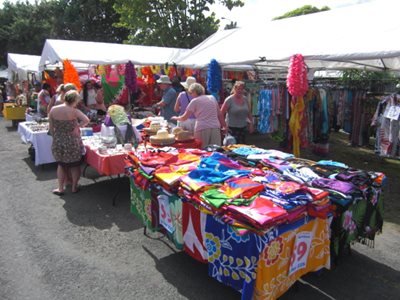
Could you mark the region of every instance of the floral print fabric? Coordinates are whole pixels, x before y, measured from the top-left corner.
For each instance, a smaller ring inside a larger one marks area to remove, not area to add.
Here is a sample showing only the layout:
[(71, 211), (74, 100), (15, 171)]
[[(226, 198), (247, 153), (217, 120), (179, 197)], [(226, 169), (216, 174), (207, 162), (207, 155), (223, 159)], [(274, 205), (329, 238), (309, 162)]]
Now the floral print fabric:
[[(280, 228), (278, 236), (267, 244), (261, 253), (256, 271), (257, 275), (253, 299), (259, 300), (276, 299), (282, 295), (303, 275), (309, 272), (316, 271), (324, 267), (330, 269), (329, 221), (326, 219), (321, 219), (317, 218), (288, 231), (284, 226)], [(313, 234), (307, 260), (305, 267), (289, 275), (290, 262), (293, 258), (294, 248), (296, 236), (299, 232), (312, 232)]]
[(76, 162), (81, 161), (84, 151), (84, 147), (81, 138), (78, 122), (76, 119), (72, 120), (60, 120), (52, 119), (54, 128), (53, 136), (52, 151), (54, 157), (57, 162), (68, 163), (72, 163)]

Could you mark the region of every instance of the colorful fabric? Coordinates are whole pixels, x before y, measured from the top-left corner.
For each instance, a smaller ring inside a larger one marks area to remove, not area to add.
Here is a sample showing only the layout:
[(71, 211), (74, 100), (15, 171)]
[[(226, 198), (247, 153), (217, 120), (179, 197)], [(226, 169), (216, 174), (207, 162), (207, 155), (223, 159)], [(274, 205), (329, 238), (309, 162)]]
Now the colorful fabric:
[[(278, 233), (279, 235), (269, 242), (265, 247), (261, 253), (256, 271), (257, 276), (254, 290), (253, 299), (276, 299), (282, 295), (304, 274), (324, 268), (330, 269), (329, 220), (316, 218), (301, 226), (282, 233), (286, 230), (285, 226), (279, 227)], [(302, 233), (307, 233), (311, 232), (310, 243), (302, 242), (297, 243), (297, 247), (295, 249), (296, 237), (300, 237)], [(299, 262), (304, 262), (304, 266), (291, 274), (290, 272), (291, 261), (293, 263)]]
[(230, 226), (208, 214), (206, 222), (205, 244), (208, 255), (208, 265), (209, 275), (220, 282), (233, 288), (242, 293), (242, 299), (250, 299), (253, 292), (254, 284), (256, 277), (257, 262), (260, 254), (270, 239), (276, 238), (276, 234), (273, 230), (263, 236), (259, 236), (253, 233), (242, 236), (238, 235)]
[(152, 226), (152, 207), (151, 194), (149, 189), (142, 189), (137, 186), (134, 181), (130, 177), (131, 195), (131, 211), (142, 223), (146, 227), (152, 230), (157, 229)]
[(231, 198), (235, 198), (239, 197), (244, 198), (249, 198), (264, 190), (264, 185), (254, 181), (249, 178), (237, 178), (227, 181), (219, 190), (224, 193), (227, 197)]
[(172, 241), (177, 249), (183, 249), (182, 219), (182, 202), (180, 198), (174, 193), (170, 193), (164, 189), (160, 189), (159, 193), (157, 197), (158, 202), (159, 206), (159, 221), (161, 226), (163, 226), (166, 230), (168, 238)]
[(206, 221), (207, 215), (203, 213), (198, 209), (194, 207), (191, 203), (183, 202), (182, 205), (182, 223), (183, 237), (184, 251), (192, 257), (198, 261), (205, 263), (207, 262), (207, 251), (205, 247), (205, 235)]
[(181, 165), (173, 165), (163, 166), (159, 168), (154, 172), (154, 176), (158, 179), (162, 181), (166, 184), (171, 186), (177, 183), (181, 177), (187, 174), (191, 171), (196, 169), (197, 167), (197, 163), (195, 162), (193, 163)]
[(234, 217), (239, 220), (242, 220), (258, 229), (265, 229), (272, 226), (277, 224), (283, 220), (288, 214), (286, 210), (278, 206), (272, 201), (266, 197), (259, 196), (255, 198), (253, 202), (247, 206), (240, 206), (228, 205), (226, 208), (226, 212)]

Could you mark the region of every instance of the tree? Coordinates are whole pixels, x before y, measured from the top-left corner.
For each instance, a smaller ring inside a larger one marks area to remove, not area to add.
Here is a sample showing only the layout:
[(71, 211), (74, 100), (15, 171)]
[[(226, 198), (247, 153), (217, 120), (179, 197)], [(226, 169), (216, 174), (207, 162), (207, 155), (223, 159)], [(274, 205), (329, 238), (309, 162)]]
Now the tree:
[(0, 64), (5, 64), (7, 53), (12, 52), (23, 54), (29, 54), (40, 55), (46, 39), (67, 39), (82, 40), (104, 42), (115, 42), (120, 43), (128, 38), (128, 31), (123, 28), (116, 28), (112, 25), (117, 22), (120, 17), (113, 8), (113, 1), (109, 0), (64, 0), (46, 1), (44, 0), (39, 3), (19, 2), (13, 4), (8, 1), (4, 2), (3, 7), (0, 11)]
[(55, 2), (53, 15), (51, 16), (54, 34), (57, 38), (79, 40), (122, 43), (128, 37), (128, 31), (123, 28), (117, 28), (112, 25), (119, 21), (120, 16), (115, 11), (113, 7), (114, 1), (110, 0), (59, 0)]
[[(209, 5), (216, 2), (213, 0), (166, 0), (162, 1), (156, 0), (116, 0), (114, 7), (116, 11), (121, 17), (116, 26), (128, 29), (130, 31), (128, 43), (147, 45), (174, 47), (191, 48), (198, 44), (217, 30), (219, 26), (219, 20), (215, 19), (215, 12), (210, 13)], [(219, 0), (220, 3), (226, 6), (230, 10), (235, 7), (240, 7), (245, 4), (239, 0)]]
[(309, 5), (304, 5), (304, 6), (291, 11), (286, 13), (281, 16), (279, 16), (272, 19), (274, 20), (283, 19), (298, 16), (315, 13), (329, 10), (331, 9), (327, 6), (325, 6), (320, 9), (319, 9), (316, 7)]

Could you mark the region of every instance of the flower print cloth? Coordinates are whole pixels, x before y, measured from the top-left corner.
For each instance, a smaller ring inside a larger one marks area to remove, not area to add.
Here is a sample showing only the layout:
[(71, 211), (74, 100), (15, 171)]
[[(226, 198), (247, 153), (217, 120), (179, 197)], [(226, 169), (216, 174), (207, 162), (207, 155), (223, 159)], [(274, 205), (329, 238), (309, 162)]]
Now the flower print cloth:
[(153, 230), (155, 229), (152, 224), (152, 210), (153, 212), (152, 205), (151, 194), (149, 189), (142, 189), (136, 185), (132, 178), (130, 179), (131, 193), (131, 211), (144, 225), (144, 226)]
[(76, 119), (72, 120), (59, 120), (53, 119), (54, 128), (53, 137), (52, 147), (51, 147), (53, 156), (57, 162), (66, 163), (73, 163), (81, 161), (84, 149), (79, 129), (78, 121)]
[(164, 189), (160, 189), (157, 198), (159, 206), (159, 216), (160, 224), (166, 229), (168, 238), (173, 242), (177, 249), (183, 249), (182, 219), (182, 202), (180, 198), (174, 193), (170, 193)]
[(275, 238), (274, 232), (261, 236), (252, 233), (242, 236), (237, 234), (230, 226), (210, 215), (208, 215), (206, 220), (205, 243), (208, 255), (208, 265), (209, 275), (220, 282), (242, 292), (242, 299), (251, 299), (253, 292), (256, 275), (256, 271), (259, 255), (262, 251), (270, 238)]
[[(319, 270), (323, 268), (330, 268), (330, 263), (329, 220), (316, 218), (306, 223), (299, 222), (289, 230), (287, 225), (278, 227), (278, 236), (269, 242), (264, 248), (260, 255), (256, 271), (257, 275), (254, 291), (253, 299), (259, 300), (263, 299), (276, 299), (282, 295), (300, 278), (306, 273)], [(295, 241), (298, 234), (305, 232), (312, 232), (310, 247), (302, 250), (294, 249)], [(290, 262), (300, 255), (305, 255), (308, 254), (304, 268), (299, 269), (295, 272), (289, 275)]]

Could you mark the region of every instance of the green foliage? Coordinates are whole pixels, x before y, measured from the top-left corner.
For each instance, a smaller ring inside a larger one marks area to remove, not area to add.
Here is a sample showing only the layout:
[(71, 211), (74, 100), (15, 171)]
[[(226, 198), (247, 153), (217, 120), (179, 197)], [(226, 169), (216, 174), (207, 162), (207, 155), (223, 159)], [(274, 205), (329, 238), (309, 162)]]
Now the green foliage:
[(319, 9), (316, 7), (309, 5), (305, 5), (301, 7), (286, 13), (281, 16), (279, 16), (272, 19), (274, 20), (283, 19), (298, 16), (315, 13), (329, 10), (331, 9), (327, 6), (325, 6), (320, 9)]
[(8, 51), (13, 53), (40, 55), (44, 44), (45, 40), (50, 38), (57, 39), (66, 39), (109, 42), (116, 42), (120, 43), (127, 38), (129, 32), (125, 29), (112, 27), (119, 19), (119, 15), (114, 11), (113, 7), (114, 1), (110, 0), (64, 0), (44, 1), (39, 3), (19, 2), (13, 4), (9, 2), (4, 2), (3, 6), (0, 10), (0, 64), (5, 64)]
[(375, 90), (377, 86), (384, 84), (388, 85), (397, 83), (397, 79), (396, 75), (391, 72), (385, 71), (378, 72), (378, 71), (359, 70), (355, 69), (351, 69), (347, 70), (344, 70), (338, 80), (342, 85), (352, 87), (357, 87), (371, 90)]
[[(149, 45), (171, 47), (191, 48), (198, 44), (217, 30), (219, 26), (219, 20), (217, 20), (213, 12), (210, 13), (209, 5), (216, 2), (213, 0), (167, 0), (163, 1), (155, 0), (116, 0), (114, 7), (116, 11), (121, 16), (120, 20), (116, 25), (121, 28), (125, 28), (129, 30), (130, 34), (127, 42), (135, 44)], [(218, 1), (230, 9), (235, 7), (244, 5), (243, 1), (222, 0)]]

